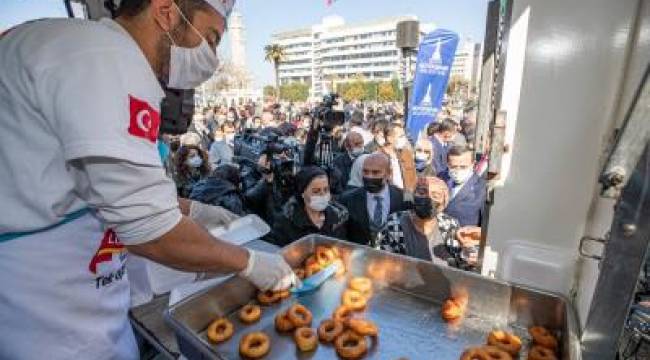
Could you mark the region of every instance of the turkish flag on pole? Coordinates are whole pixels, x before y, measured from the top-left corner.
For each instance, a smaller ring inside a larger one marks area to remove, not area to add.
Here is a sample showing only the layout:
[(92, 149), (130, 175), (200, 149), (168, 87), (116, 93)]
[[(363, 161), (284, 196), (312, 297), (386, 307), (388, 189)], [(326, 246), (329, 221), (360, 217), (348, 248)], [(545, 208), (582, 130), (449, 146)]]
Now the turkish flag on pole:
[(129, 95), (130, 123), (128, 130), (129, 134), (148, 140), (154, 143), (157, 141), (160, 123), (160, 114), (146, 102)]

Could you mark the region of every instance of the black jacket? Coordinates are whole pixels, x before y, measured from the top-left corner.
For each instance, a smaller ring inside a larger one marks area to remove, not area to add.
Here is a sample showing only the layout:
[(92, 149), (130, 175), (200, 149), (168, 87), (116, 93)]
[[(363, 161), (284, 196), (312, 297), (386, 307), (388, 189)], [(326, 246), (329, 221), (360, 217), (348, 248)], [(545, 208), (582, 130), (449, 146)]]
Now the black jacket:
[[(372, 245), (377, 234), (373, 235), (370, 228), (370, 222), (367, 207), (367, 191), (362, 187), (343, 193), (339, 199), (339, 202), (348, 209), (349, 215), (349, 219), (347, 223), (347, 239), (348, 241), (364, 245)], [(389, 193), (390, 201), (389, 214), (400, 211), (406, 210), (410, 207), (410, 203), (405, 202), (403, 198), (403, 191), (393, 185), (389, 185)]]
[(222, 207), (236, 214), (242, 216), (246, 214), (243, 206), (243, 200), (238, 190), (233, 184), (226, 180), (210, 176), (196, 183), (193, 187), (189, 195), (189, 198), (203, 203)]
[(346, 150), (345, 152), (341, 153), (336, 156), (333, 161), (333, 165), (340, 173), (340, 181), (342, 188), (346, 187), (349, 180), (351, 170), (354, 160), (350, 156)]
[(267, 238), (268, 241), (278, 246), (282, 247), (309, 234), (320, 234), (341, 239), (345, 239), (346, 231), (345, 225), (348, 219), (348, 211), (341, 205), (335, 202), (331, 202), (325, 210), (325, 220), (323, 226), (319, 229), (314, 225), (304, 209), (304, 205), (299, 203), (292, 197), (285, 205), (281, 214), (277, 216), (274, 222), (271, 234)]
[(282, 207), (289, 199), (291, 195), (290, 193), (283, 193), (277, 183), (278, 182), (269, 183), (263, 178), (257, 182), (257, 184), (247, 190), (244, 195), (244, 202), (245, 206), (260, 217), (272, 227), (275, 220), (282, 211)]

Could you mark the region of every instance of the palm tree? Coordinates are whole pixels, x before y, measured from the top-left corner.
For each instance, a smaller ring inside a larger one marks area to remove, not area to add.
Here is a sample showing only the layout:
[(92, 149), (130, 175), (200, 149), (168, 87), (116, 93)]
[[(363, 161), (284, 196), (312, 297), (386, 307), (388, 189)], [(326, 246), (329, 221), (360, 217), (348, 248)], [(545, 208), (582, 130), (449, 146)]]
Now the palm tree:
[(279, 66), (280, 62), (284, 60), (285, 56), (284, 48), (277, 44), (272, 44), (270, 45), (266, 45), (264, 49), (265, 51), (265, 60), (272, 63), (274, 67), (275, 73), (275, 81), (276, 95), (279, 94)]

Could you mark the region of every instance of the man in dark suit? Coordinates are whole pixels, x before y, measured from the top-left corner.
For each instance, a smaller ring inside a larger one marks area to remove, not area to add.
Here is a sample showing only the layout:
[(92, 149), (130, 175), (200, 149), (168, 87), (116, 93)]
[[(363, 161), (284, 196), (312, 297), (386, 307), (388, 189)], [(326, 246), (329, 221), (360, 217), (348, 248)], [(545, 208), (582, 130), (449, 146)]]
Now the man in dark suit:
[(347, 185), (350, 175), (351, 168), (354, 161), (357, 157), (364, 153), (364, 141), (362, 135), (351, 130), (346, 136), (344, 143), (345, 152), (339, 153), (333, 161), (333, 166), (339, 170), (341, 177), (340, 181), (343, 186)]
[(440, 176), (447, 182), (450, 192), (450, 200), (445, 213), (457, 219), (461, 226), (480, 226), (483, 209), (485, 204), (487, 191), (486, 186), (486, 179), (474, 172), (474, 164), (472, 160), (472, 152), (464, 146), (453, 146), (449, 149), (447, 158), (448, 164), (448, 170)]
[(339, 200), (349, 211), (349, 219), (347, 225), (347, 237), (348, 241), (370, 246), (375, 246), (376, 235), (383, 228), (389, 214), (408, 209), (408, 204), (404, 202), (402, 190), (389, 184), (391, 173), (390, 159), (383, 153), (375, 153), (368, 156), (363, 163), (363, 187), (352, 190), (343, 194)]
[(453, 139), (456, 135), (456, 123), (448, 117), (437, 122), (431, 123), (427, 129), (427, 133), (430, 137), (433, 149), (433, 156), (432, 167), (437, 171), (439, 175), (447, 171), (447, 162), (448, 144), (452, 143)]

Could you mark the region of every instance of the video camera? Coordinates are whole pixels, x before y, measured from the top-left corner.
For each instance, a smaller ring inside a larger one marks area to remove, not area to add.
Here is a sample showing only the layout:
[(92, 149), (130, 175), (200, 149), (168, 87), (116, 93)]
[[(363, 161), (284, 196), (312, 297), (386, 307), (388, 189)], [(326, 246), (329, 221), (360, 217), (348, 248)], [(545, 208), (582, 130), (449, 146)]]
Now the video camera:
[[(246, 129), (243, 134), (235, 136), (234, 147), (234, 154), (237, 161), (241, 164), (256, 169), (259, 173), (266, 174), (273, 173), (275, 182), (285, 189), (291, 189), (299, 164), (299, 151), (298, 147), (284, 143), (283, 139), (276, 134), (259, 135), (253, 129)], [(261, 155), (266, 156), (270, 163), (270, 168), (258, 167), (257, 162)]]
[(305, 155), (306, 163), (312, 163), (328, 171), (331, 167), (334, 157), (334, 141), (332, 132), (335, 127), (343, 125), (345, 121), (345, 115), (344, 111), (333, 109), (337, 105), (338, 94), (329, 94), (324, 97), (322, 104), (311, 111), (312, 121), (309, 138), (316, 143), (314, 154)]
[(314, 120), (318, 120), (319, 128), (320, 132), (330, 133), (335, 127), (343, 125), (345, 120), (345, 115), (344, 111), (338, 110), (334, 110), (334, 106), (338, 106), (338, 101), (339, 95), (334, 93), (324, 96), (323, 101), (321, 105), (313, 109), (311, 115)]

